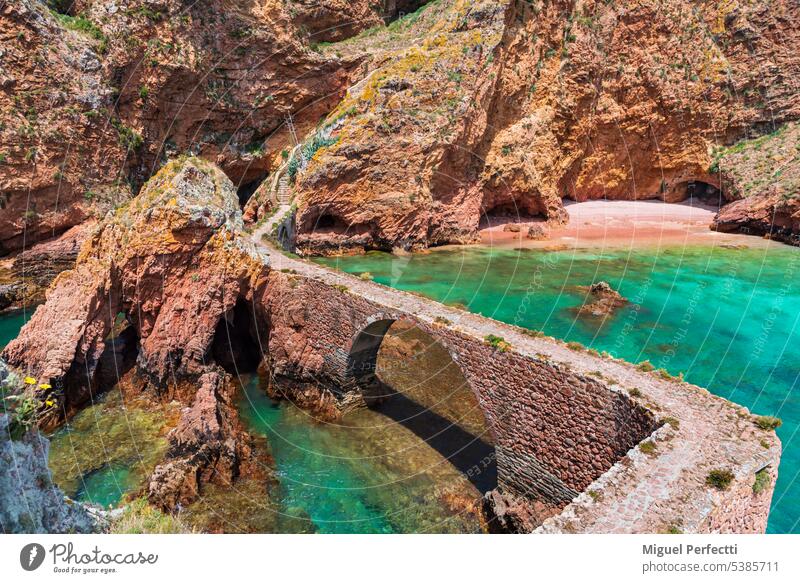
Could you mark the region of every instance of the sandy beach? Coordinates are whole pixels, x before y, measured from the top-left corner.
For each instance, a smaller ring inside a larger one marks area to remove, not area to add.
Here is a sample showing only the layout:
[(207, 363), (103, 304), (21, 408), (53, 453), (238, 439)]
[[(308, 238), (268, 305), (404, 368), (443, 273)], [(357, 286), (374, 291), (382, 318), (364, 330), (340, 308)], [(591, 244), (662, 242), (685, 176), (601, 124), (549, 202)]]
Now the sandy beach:
[[(541, 240), (532, 240), (527, 237), (529, 227), (541, 223), (525, 222), (502, 218), (493, 218), (490, 225), (481, 230), (481, 243), (485, 245), (540, 247), (620, 247), (650, 245), (660, 246), (673, 245), (730, 245), (754, 247), (767, 245), (772, 243), (759, 237), (714, 232), (708, 227), (717, 211), (716, 207), (685, 203), (672, 204), (659, 201), (599, 201), (565, 203), (569, 216), (569, 222), (565, 226), (550, 229), (550, 236)], [(519, 232), (509, 231), (508, 224), (519, 224)]]

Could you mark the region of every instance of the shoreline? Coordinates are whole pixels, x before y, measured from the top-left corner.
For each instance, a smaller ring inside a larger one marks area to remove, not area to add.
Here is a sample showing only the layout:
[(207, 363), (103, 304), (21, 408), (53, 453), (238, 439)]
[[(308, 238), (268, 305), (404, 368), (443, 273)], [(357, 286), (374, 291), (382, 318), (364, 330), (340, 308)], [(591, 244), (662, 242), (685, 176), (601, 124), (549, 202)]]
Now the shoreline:
[[(760, 237), (736, 233), (725, 233), (709, 229), (718, 208), (695, 203), (665, 203), (661, 201), (609, 201), (601, 200), (565, 204), (570, 219), (566, 225), (549, 227), (549, 236), (543, 239), (533, 240), (527, 238), (528, 228), (533, 225), (548, 227), (544, 221), (517, 221), (512, 218), (505, 220), (501, 217), (494, 218), (491, 225), (480, 229), (481, 246), (570, 249), (575, 248), (616, 248), (704, 245), (743, 248), (763, 248), (781, 243)], [(506, 230), (508, 224), (519, 224), (519, 233)]]

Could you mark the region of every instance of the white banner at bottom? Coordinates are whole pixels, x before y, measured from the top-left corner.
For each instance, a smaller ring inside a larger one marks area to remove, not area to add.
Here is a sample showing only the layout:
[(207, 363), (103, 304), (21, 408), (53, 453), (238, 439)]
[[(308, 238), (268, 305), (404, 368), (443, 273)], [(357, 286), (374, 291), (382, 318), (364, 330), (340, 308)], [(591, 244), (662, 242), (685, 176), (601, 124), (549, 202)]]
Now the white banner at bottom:
[(513, 576), (514, 582), (547, 580), (626, 581), (800, 581), (800, 539), (795, 535), (738, 536), (716, 535), (568, 535), (488, 536), (472, 535), (99, 535), (0, 535), (0, 581), (83, 581), (135, 582), (172, 580), (236, 582), (248, 580), (291, 582), (298, 581), (342, 582), (375, 581), (502, 581)]

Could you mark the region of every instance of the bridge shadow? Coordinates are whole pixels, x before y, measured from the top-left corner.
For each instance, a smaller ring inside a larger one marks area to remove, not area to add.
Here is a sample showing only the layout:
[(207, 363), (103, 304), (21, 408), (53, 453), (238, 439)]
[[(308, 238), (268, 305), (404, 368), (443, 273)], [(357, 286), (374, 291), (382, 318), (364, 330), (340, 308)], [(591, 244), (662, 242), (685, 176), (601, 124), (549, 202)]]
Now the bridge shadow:
[(478, 437), (460, 427), (453, 422), (400, 393), (392, 392), (385, 399), (371, 405), (370, 408), (386, 416), (411, 431), (450, 462), (458, 470), (483, 494), (497, 487), (497, 474), (495, 448)]

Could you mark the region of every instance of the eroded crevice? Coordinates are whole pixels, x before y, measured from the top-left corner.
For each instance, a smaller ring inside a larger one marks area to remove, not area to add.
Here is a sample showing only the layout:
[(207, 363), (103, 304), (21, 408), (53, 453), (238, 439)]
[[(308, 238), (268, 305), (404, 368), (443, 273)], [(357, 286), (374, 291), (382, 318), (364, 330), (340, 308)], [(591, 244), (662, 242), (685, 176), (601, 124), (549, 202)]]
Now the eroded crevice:
[(268, 175), (265, 171), (264, 173), (260, 173), (254, 178), (245, 182), (242, 182), (237, 189), (237, 195), (240, 207), (241, 209), (245, 206), (256, 191), (268, 176)]
[(244, 300), (239, 299), (232, 310), (219, 321), (210, 350), (212, 359), (227, 372), (231, 374), (237, 375), (256, 371), (267, 350), (267, 327), (256, 313), (252, 304)]

